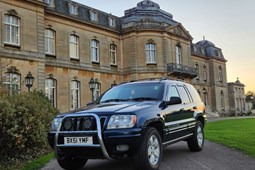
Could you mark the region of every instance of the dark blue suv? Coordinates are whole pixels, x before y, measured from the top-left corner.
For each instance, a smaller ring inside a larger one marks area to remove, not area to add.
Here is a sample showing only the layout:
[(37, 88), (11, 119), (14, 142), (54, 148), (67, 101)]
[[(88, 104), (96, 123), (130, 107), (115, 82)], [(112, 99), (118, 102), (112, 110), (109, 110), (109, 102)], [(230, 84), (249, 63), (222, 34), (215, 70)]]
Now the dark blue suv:
[(203, 128), (207, 119), (205, 115), (205, 107), (199, 95), (193, 86), (187, 83), (180, 81), (176, 81), (163, 78), (161, 79), (155, 79), (135, 81), (121, 84), (110, 89), (89, 106), (63, 114), (57, 116), (53, 122), (51, 131), (48, 135), (48, 139), (50, 144), (55, 151), (55, 155), (60, 166), (65, 169), (80, 169), (85, 165), (88, 159), (100, 159), (98, 158), (117, 159), (122, 158), (126, 156), (133, 157), (138, 169), (154, 170), (159, 168), (162, 157), (162, 148), (179, 141), (187, 141), (188, 146), (191, 151), (201, 151), (204, 143), (204, 135)]

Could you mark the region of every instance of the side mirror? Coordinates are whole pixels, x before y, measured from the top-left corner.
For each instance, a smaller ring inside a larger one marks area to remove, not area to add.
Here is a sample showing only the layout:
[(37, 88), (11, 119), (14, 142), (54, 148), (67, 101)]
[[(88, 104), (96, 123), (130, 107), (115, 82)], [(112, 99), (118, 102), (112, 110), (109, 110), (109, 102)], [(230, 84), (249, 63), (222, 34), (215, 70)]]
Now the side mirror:
[(181, 98), (179, 97), (172, 97), (171, 96), (170, 101), (166, 101), (166, 105), (168, 106), (169, 105), (181, 104), (182, 102)]

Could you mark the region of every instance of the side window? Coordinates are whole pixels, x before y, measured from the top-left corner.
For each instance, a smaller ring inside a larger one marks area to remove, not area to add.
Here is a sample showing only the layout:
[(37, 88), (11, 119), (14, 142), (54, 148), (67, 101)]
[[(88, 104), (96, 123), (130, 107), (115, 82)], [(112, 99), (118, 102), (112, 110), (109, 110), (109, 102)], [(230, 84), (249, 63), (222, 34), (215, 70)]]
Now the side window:
[(177, 86), (181, 99), (182, 99), (182, 103), (190, 103), (190, 99), (187, 93), (187, 91), (183, 85), (179, 85)]
[(166, 100), (169, 101), (170, 101), (170, 98), (173, 97), (179, 97), (179, 94), (176, 88), (176, 86), (172, 85), (170, 86), (169, 86), (167, 94), (167, 96)]

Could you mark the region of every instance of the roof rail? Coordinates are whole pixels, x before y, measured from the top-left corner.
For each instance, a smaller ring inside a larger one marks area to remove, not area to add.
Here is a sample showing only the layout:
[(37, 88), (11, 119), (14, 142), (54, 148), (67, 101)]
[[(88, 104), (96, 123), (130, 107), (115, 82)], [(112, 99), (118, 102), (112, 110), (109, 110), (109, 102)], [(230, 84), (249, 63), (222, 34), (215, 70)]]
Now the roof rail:
[(154, 77), (152, 78), (147, 78), (134, 80), (128, 81), (130, 82), (143, 81), (149, 81), (156, 80), (160, 81), (165, 80), (175, 80), (169, 77)]

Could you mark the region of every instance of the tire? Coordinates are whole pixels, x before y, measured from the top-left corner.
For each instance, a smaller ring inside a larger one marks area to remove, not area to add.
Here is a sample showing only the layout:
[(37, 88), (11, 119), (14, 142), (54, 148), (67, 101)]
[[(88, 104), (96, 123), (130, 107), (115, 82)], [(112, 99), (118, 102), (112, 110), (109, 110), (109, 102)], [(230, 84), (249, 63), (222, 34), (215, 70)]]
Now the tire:
[(137, 153), (137, 154), (134, 155), (134, 161), (137, 169), (142, 170), (140, 169), (149, 170), (156, 170), (159, 168), (162, 157), (162, 142), (161, 137), (156, 129), (152, 127), (148, 127), (145, 132), (144, 137), (143, 135), (144, 138), (140, 147)]
[(59, 159), (57, 160), (59, 164), (63, 169), (70, 170), (78, 170), (82, 168), (87, 163), (87, 159), (69, 158), (71, 157), (67, 158)]
[(201, 122), (199, 121), (198, 120), (195, 127), (195, 131), (192, 137), (191, 138), (187, 140), (188, 148), (189, 146), (190, 151), (195, 152), (201, 151), (203, 149), (204, 141), (204, 135), (203, 126)]

